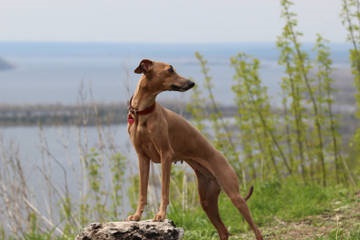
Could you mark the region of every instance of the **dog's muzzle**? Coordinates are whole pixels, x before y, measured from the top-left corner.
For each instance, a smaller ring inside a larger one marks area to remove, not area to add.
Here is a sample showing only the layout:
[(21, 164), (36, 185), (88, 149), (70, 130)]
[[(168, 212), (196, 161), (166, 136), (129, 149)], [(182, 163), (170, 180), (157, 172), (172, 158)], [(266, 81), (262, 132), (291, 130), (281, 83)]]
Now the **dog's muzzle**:
[(195, 83), (189, 80), (187, 81), (186, 82), (186, 83), (180, 86), (176, 85), (175, 84), (171, 85), (171, 90), (174, 91), (178, 91), (183, 92), (188, 90), (192, 88), (193, 86), (194, 88)]

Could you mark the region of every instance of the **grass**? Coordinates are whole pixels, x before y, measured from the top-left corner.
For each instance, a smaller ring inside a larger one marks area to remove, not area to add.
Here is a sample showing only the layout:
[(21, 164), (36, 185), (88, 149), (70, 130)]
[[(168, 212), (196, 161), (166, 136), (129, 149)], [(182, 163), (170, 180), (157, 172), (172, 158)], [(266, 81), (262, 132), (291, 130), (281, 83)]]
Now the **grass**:
[[(344, 239), (351, 240), (360, 239), (360, 205), (359, 196), (346, 188), (340, 186), (336, 187), (323, 187), (316, 185), (304, 185), (294, 180), (289, 180), (281, 184), (277, 182), (273, 182), (256, 185), (253, 195), (248, 203), (253, 215), (254, 219), (261, 229), (266, 239)], [(206, 215), (202, 211), (200, 205), (196, 208), (183, 211), (180, 206), (176, 206), (172, 205), (169, 212), (169, 218), (173, 220), (177, 225), (183, 227), (185, 230), (184, 240), (201, 239), (218, 239), (216, 231), (207, 219)], [(253, 239), (253, 235), (246, 223), (238, 213), (226, 196), (222, 194), (219, 203), (222, 219), (232, 235), (231, 239)]]

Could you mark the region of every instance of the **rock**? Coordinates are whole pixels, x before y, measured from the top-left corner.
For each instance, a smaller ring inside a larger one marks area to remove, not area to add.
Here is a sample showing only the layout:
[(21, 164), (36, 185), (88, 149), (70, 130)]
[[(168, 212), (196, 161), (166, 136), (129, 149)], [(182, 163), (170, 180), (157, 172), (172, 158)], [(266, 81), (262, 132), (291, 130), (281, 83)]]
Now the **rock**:
[(181, 228), (176, 228), (175, 224), (170, 220), (166, 220), (162, 222), (155, 222), (151, 220), (137, 221), (118, 222), (98, 223), (92, 223), (87, 226), (83, 231), (76, 236), (75, 240), (178, 240), (182, 239), (184, 230)]

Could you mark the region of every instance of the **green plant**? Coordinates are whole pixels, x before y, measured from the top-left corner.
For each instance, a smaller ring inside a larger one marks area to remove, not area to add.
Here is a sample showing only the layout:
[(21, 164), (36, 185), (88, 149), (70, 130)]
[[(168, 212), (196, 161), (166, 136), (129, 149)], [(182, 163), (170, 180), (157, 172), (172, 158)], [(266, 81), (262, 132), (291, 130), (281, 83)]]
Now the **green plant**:
[(239, 157), (236, 151), (236, 147), (233, 141), (231, 132), (229, 128), (228, 129), (228, 124), (225, 120), (218, 104), (213, 93), (212, 77), (209, 74), (209, 69), (207, 66), (207, 62), (202, 55), (196, 51), (195, 56), (200, 63), (201, 71), (204, 77), (204, 89), (206, 90), (207, 96), (204, 98), (209, 100), (204, 102), (208, 111), (207, 115), (201, 114), (207, 117), (211, 124), (211, 132), (213, 137), (212, 141), (216, 148), (223, 152), (232, 164), (236, 166), (239, 164)]
[[(334, 90), (332, 87), (333, 79), (331, 78), (332, 68), (332, 62), (330, 58), (330, 50), (327, 42), (319, 34), (314, 49), (317, 55), (315, 59), (311, 60), (308, 52), (304, 51), (300, 40), (302, 35), (297, 29), (297, 23), (296, 14), (291, 11), (292, 2), (287, 0), (281, 0), (282, 12), (282, 17), (285, 23), (281, 36), (278, 37), (277, 45), (281, 52), (279, 60), (279, 63), (284, 66), (286, 75), (282, 80), (284, 117), (286, 125), (285, 131), (286, 135), (287, 152), (290, 160), (292, 169), (297, 169), (300, 167), (304, 182), (315, 181), (320, 181), (324, 186), (328, 184), (329, 176), (333, 174), (332, 169), (335, 169), (335, 173), (337, 182), (344, 181), (354, 182), (349, 169), (345, 160), (342, 156), (341, 141), (338, 131), (337, 121), (337, 117), (332, 111)], [(335, 167), (330, 167), (330, 163), (334, 163)]]
[[(357, 106), (357, 110), (355, 114), (358, 119), (360, 119), (360, 20), (360, 7), (359, 1), (355, 0), (343, 0), (341, 16), (342, 16), (342, 22), (345, 27), (347, 31), (347, 40), (351, 43), (352, 47), (350, 50), (349, 59), (350, 57), (351, 68), (354, 79), (354, 85), (356, 90), (355, 95), (355, 99)], [(351, 141), (350, 140), (350, 145), (352, 152), (350, 159), (353, 163), (357, 161), (360, 154), (360, 126), (355, 131)], [(357, 171), (359, 174), (360, 170), (357, 167)]]
[(342, 142), (339, 132), (339, 116), (336, 115), (333, 110), (333, 104), (334, 102), (333, 95), (336, 90), (332, 86), (334, 80), (331, 76), (333, 71), (332, 66), (332, 61), (330, 57), (331, 53), (330, 54), (329, 42), (320, 35), (318, 34), (314, 50), (317, 54), (315, 64), (315, 68), (317, 69), (316, 76), (318, 84), (317, 84), (316, 88), (319, 105), (319, 112), (317, 117), (325, 130), (324, 136), (328, 138), (328, 145), (323, 146), (328, 153), (332, 156), (334, 165), (336, 183), (344, 182), (348, 181), (355, 185), (355, 182), (346, 160), (343, 155)]
[[(235, 94), (235, 102), (238, 107), (238, 113), (235, 118), (239, 127), (239, 141), (242, 142), (242, 147), (245, 153), (245, 160), (251, 168), (253, 172), (253, 177), (257, 176), (255, 166), (261, 166), (261, 173), (259, 174), (263, 180), (268, 176), (274, 176), (269, 170), (273, 170), (276, 178), (282, 177), (280, 173), (284, 171), (290, 174), (292, 171), (289, 165), (288, 160), (281, 146), (281, 137), (275, 132), (275, 125), (279, 125), (279, 121), (271, 108), (267, 90), (263, 85), (259, 76), (259, 67), (260, 63), (258, 59), (254, 58), (252, 59), (244, 53), (241, 53), (231, 59), (231, 63), (235, 70), (234, 78), (235, 82), (232, 89)], [(285, 169), (279, 169), (279, 159), (284, 165)]]
[(93, 201), (94, 206), (91, 211), (95, 214), (96, 218), (100, 221), (104, 220), (106, 214), (103, 196), (106, 194), (102, 189), (101, 185), (103, 178), (103, 174), (101, 170), (103, 166), (103, 157), (99, 154), (95, 148), (91, 148), (89, 153), (85, 156), (85, 165), (87, 173), (87, 177), (89, 186), (90, 196), (92, 196), (89, 201)]
[[(282, 78), (282, 82), (281, 86), (283, 91), (283, 104), (286, 114), (285, 119), (287, 127), (287, 139), (289, 154), (291, 154), (292, 164), (295, 164), (291, 167), (296, 169), (298, 165), (300, 166), (302, 177), (305, 182), (307, 173), (306, 166), (305, 145), (304, 147), (305, 137), (305, 132), (304, 113), (302, 105), (304, 86), (301, 80), (301, 74), (298, 70), (299, 64), (302, 65), (295, 52), (292, 44), (298, 44), (297, 42), (293, 43), (292, 38), (295, 33), (293, 29), (297, 24), (294, 13), (290, 12), (289, 8), (292, 2), (287, 1), (281, 1), (282, 9), (282, 16), (285, 20), (285, 25), (282, 34), (277, 41), (277, 45), (281, 52), (279, 59), (279, 63), (285, 67), (286, 76)], [(299, 33), (298, 33), (293, 37), (298, 37)]]
[(110, 213), (115, 220), (118, 216), (120, 211), (119, 208), (121, 205), (123, 199), (122, 195), (123, 185), (123, 179), (125, 172), (125, 167), (126, 167), (125, 163), (126, 159), (124, 155), (123, 156), (120, 152), (111, 156), (109, 160), (110, 160), (110, 169), (112, 174), (112, 178), (111, 197), (112, 202), (111, 205), (111, 209)]

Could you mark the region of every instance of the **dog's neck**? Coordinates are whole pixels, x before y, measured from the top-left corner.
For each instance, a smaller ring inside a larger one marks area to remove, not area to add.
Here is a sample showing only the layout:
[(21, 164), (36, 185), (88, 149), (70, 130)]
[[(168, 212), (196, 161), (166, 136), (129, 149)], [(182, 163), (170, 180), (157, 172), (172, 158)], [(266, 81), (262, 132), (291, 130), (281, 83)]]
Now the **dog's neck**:
[(139, 112), (143, 112), (141, 111), (147, 112), (155, 106), (156, 98), (157, 94), (152, 94), (148, 92), (150, 91), (145, 90), (146, 86), (143, 81), (146, 81), (146, 79), (142, 79), (139, 82), (133, 95), (129, 102), (129, 108), (134, 109)]
[(150, 114), (151, 113), (155, 110), (156, 104), (155, 102), (151, 105), (150, 106), (143, 109), (140, 109), (132, 106), (132, 101), (133, 97), (131, 97), (129, 101), (129, 105), (128, 110), (129, 108), (129, 114), (133, 114), (134, 116)]

